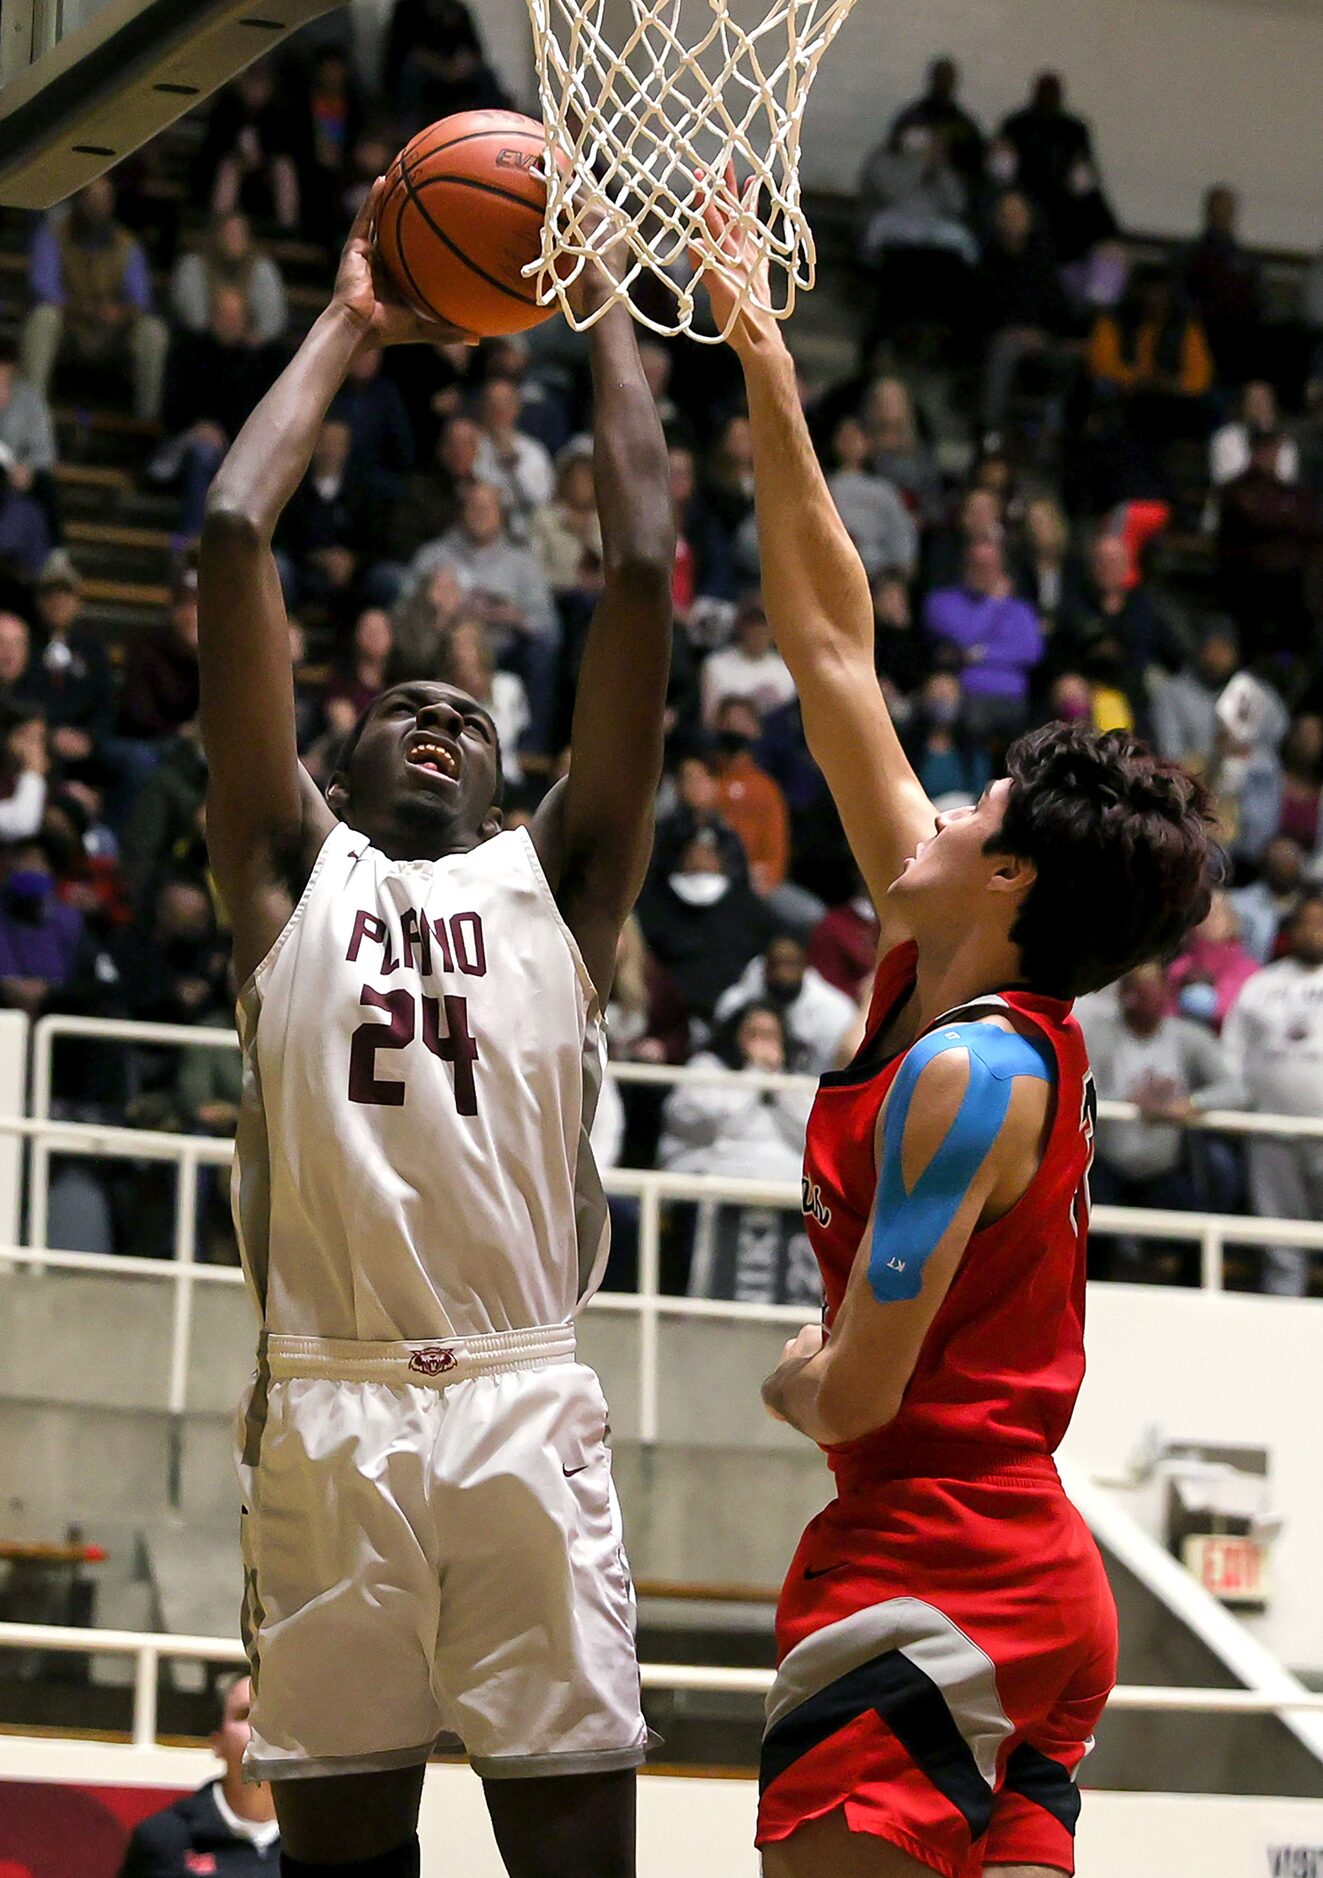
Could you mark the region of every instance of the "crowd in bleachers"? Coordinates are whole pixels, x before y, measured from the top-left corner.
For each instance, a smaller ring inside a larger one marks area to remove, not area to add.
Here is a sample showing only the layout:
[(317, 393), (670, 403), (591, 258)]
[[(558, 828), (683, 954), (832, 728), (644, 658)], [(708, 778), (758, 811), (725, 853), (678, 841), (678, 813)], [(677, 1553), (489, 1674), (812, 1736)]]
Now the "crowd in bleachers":
[[(1251, 1151), (1183, 1127), (1195, 1109), (1251, 1105), (1323, 1117), (1323, 818), (1323, 581), (1323, 261), (1301, 269), (1288, 303), (1238, 237), (1235, 191), (1211, 186), (1198, 239), (1165, 246), (1121, 227), (1089, 132), (1049, 73), (995, 130), (964, 110), (955, 64), (942, 58), (864, 166), (838, 376), (802, 376), (803, 397), (833, 493), (872, 580), (879, 676), (922, 782), (939, 805), (977, 796), (1020, 730), (1053, 717), (1136, 729), (1210, 779), (1225, 819), (1230, 872), (1210, 918), (1177, 960), (1085, 1003), (1101, 1094), (1139, 1100), (1145, 1119), (1101, 1132), (1099, 1191), (1138, 1204), (1317, 1215), (1323, 1204), (1323, 1148), (1276, 1143)], [(307, 319), (292, 269), (328, 283), (346, 222), (404, 137), (448, 111), (509, 101), (462, 0), (396, 0), (381, 75), (370, 85), (334, 36), (252, 69), (189, 120), (52, 214), (24, 222), (26, 301), (0, 342), (0, 1002), (35, 1015), (55, 1009), (192, 1024), (228, 1022), (225, 933), (204, 864), (205, 762), (198, 740), (196, 542), (211, 477)], [(303, 761), (323, 781), (361, 706), (397, 675), (441, 675), (486, 700), (502, 732), (509, 818), (526, 817), (563, 766), (576, 669), (601, 576), (592, 482), (586, 345), (556, 320), (523, 338), (363, 355), (336, 403), (274, 544), (290, 617)], [(652, 874), (622, 945), (611, 1045), (621, 1058), (821, 1071), (850, 1049), (877, 924), (852, 868), (759, 597), (749, 429), (733, 361), (722, 349), (646, 338), (644, 364), (666, 424), (678, 541), (667, 765)], [(804, 1113), (799, 1094), (743, 1095), (736, 1084), (612, 1097), (598, 1129), (604, 1159), (796, 1179)], [(165, 599), (109, 618), (67, 522), (71, 464), (102, 409), (118, 410), (129, 449), (116, 483), (167, 517)], [(237, 1068), (228, 1053), (102, 1050), (62, 1051), (56, 1090), (65, 1111), (218, 1134), (234, 1124)], [(152, 1174), (65, 1164), (51, 1224), (69, 1245), (166, 1250), (170, 1209)], [(1102, 1246), (1099, 1267), (1125, 1276), (1182, 1275), (1149, 1245)], [(1270, 1256), (1261, 1276), (1274, 1289), (1303, 1289), (1309, 1261)], [(1312, 1063), (1314, 1074), (1273, 1075), (1272, 1024)], [(222, 1197), (208, 1189), (205, 1243), (227, 1256)]]

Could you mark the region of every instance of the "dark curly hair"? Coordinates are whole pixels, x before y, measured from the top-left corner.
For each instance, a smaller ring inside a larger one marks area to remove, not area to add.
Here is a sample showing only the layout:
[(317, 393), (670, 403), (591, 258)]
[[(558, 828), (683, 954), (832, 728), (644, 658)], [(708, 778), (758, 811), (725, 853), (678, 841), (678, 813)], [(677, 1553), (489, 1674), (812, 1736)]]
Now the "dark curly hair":
[(1053, 724), (1018, 738), (1006, 756), (1011, 785), (1001, 831), (985, 845), (986, 853), (1011, 853), (1033, 861), (1038, 873), (1008, 936), (1020, 950), (1025, 981), (1033, 991), (1069, 999), (1100, 988), (1143, 961), (1173, 954), (1188, 931), (1206, 917), (1221, 869), (1211, 799), (1204, 785), (1176, 764), (1158, 758), (1134, 736), (1118, 729), (1100, 735), (1076, 726)]

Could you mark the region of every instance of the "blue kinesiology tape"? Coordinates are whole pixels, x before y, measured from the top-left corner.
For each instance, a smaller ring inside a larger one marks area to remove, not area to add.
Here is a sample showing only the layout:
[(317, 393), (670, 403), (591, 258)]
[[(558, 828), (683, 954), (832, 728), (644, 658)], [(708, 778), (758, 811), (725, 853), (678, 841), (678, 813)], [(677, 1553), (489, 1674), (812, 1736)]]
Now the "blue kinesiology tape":
[[(921, 1038), (908, 1052), (890, 1092), (883, 1130), (881, 1166), (868, 1276), (873, 1295), (882, 1303), (912, 1299), (919, 1294), (926, 1264), (946, 1234), (1005, 1119), (1016, 1076), (1052, 1081), (1054, 1063), (1048, 1046), (991, 1024), (969, 1022), (947, 1025)], [(959, 1109), (947, 1133), (911, 1191), (904, 1189), (903, 1141), (915, 1088), (926, 1066), (941, 1053), (956, 1048), (968, 1053), (969, 1081)]]

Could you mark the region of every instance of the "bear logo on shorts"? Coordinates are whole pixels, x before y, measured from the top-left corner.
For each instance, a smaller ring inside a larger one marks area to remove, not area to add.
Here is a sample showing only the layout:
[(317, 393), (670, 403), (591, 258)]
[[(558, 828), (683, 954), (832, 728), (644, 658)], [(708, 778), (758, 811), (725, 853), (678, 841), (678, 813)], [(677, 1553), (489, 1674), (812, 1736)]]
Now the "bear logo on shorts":
[(408, 1366), (409, 1370), (427, 1376), (435, 1376), (456, 1367), (457, 1359), (453, 1351), (442, 1346), (429, 1346), (416, 1351), (411, 1355)]

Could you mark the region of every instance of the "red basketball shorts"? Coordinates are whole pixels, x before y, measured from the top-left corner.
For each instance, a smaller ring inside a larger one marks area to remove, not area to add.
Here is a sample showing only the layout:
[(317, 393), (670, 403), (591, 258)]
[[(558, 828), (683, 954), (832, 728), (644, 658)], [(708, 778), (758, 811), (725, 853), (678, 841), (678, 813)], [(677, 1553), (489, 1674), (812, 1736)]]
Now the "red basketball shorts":
[(986, 1864), (1040, 1864), (1073, 1873), (1078, 1794), (1073, 1780), (1116, 1677), (1116, 1612), (1096, 1545), (1061, 1489), (1050, 1460), (1031, 1457), (1007, 1471), (974, 1477), (892, 1480), (848, 1488), (808, 1525), (793, 1561), (777, 1611), (778, 1671), (770, 1696), (762, 1754), (758, 1843), (782, 1840), (810, 1820), (842, 1809), (850, 1830), (883, 1838), (945, 1878), (976, 1878)]

